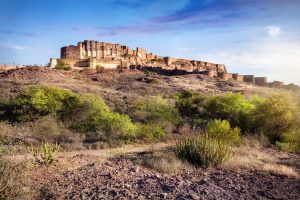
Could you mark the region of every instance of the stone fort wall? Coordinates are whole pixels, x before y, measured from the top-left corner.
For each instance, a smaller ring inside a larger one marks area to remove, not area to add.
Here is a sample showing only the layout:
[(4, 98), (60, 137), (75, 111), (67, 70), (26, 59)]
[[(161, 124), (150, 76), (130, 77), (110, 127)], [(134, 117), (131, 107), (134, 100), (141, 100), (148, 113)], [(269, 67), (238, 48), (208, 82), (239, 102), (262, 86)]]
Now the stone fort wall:
[[(149, 69), (157, 71), (166, 72), (166, 74), (174, 74), (197, 73), (205, 74), (210, 77), (215, 77), (224, 80), (232, 80), (250, 83), (262, 86), (268, 85), (266, 76), (264, 77), (256, 77), (253, 75), (244, 75), (228, 73), (225, 64), (217, 64), (204, 61), (191, 60), (179, 58), (165, 57), (149, 53), (144, 49), (138, 47), (134, 50), (125, 45), (115, 44), (90, 40), (86, 40), (82, 42), (78, 42), (76, 46), (74, 45), (66, 46), (61, 48), (61, 55), (59, 59), (51, 58), (50, 61), (50, 67), (55, 67), (58, 62), (61, 61), (70, 65), (73, 69), (94, 68), (97, 66), (101, 66), (105, 68), (118, 68), (116, 67), (128, 68)], [(269, 84), (269, 85), (280, 86), (280, 82), (274, 82), (274, 84)]]

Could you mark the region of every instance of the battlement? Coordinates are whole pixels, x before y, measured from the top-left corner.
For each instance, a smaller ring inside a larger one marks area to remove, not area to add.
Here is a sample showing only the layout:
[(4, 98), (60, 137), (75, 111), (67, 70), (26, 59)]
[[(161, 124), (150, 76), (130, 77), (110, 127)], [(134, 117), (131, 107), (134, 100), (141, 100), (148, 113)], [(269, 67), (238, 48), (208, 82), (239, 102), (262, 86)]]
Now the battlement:
[[(93, 68), (94, 66), (88, 64), (87, 59), (95, 59), (96, 65), (102, 65), (110, 61), (113, 63), (119, 62), (121, 67), (122, 66), (138, 65), (148, 67), (159, 67), (163, 69), (174, 70), (184, 70), (188, 72), (195, 72), (193, 71), (202, 72), (208, 70), (215, 70), (218, 72), (226, 72), (226, 66), (223, 64), (217, 64), (204, 61), (188, 60), (189, 59), (175, 58), (167, 57), (156, 55), (152, 53), (148, 53), (145, 49), (138, 47), (134, 50), (125, 45), (115, 44), (90, 40), (85, 40), (85, 41), (77, 43), (77, 46), (73, 45), (66, 46), (61, 48), (61, 54), (60, 59), (50, 59), (50, 65), (51, 67), (55, 66), (58, 60), (63, 60), (75, 69), (79, 66), (85, 67), (89, 67)], [(86, 65), (82, 64), (86, 60)], [(128, 62), (124, 65), (124, 61)], [(75, 63), (77, 62), (81, 64)]]
[(256, 77), (253, 75), (242, 75), (235, 73), (228, 73), (225, 64), (218, 64), (205, 61), (191, 60), (180, 58), (175, 58), (167, 56), (160, 56), (149, 52), (145, 49), (138, 47), (134, 50), (125, 45), (115, 44), (91, 40), (85, 40), (82, 42), (78, 42), (77, 45), (70, 45), (61, 48), (61, 54), (60, 59), (51, 58), (49, 67), (54, 68), (59, 61), (69, 64), (73, 69), (92, 68), (96, 68), (96, 66), (101, 66), (105, 68), (114, 68), (121, 67), (123, 68), (146, 69), (159, 72), (163, 72), (167, 74), (177, 74), (198, 73), (206, 75), (212, 78), (218, 78), (225, 81), (231, 80), (254, 84), (260, 86), (267, 86), (281, 88), (283, 83), (276, 81), (272, 83), (268, 83), (266, 77)]

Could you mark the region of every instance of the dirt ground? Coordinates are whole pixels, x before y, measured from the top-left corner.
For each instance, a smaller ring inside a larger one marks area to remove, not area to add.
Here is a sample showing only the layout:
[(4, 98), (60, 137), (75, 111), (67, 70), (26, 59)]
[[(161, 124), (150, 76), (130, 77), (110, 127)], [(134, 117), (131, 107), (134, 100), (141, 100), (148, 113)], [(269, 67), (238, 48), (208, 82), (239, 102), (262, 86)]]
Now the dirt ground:
[(90, 164), (79, 170), (64, 173), (50, 180), (48, 184), (41, 188), (38, 199), (298, 199), (300, 194), (300, 180), (295, 178), (290, 178), (286, 176), (266, 173), (259, 171), (247, 171), (238, 173), (227, 171), (213, 170), (208, 172), (199, 170), (191, 172), (185, 172), (168, 175), (163, 175), (139, 166), (133, 165), (131, 161), (126, 158), (121, 157), (112, 159), (100, 164), (94, 163)]
[[(115, 150), (102, 152), (97, 155), (93, 151), (91, 154), (87, 153), (73, 153), (61, 155), (57, 162), (48, 168), (44, 167), (37, 167), (30, 176), (29, 180), (32, 188), (37, 189), (33, 199), (299, 199), (300, 191), (300, 181), (299, 177), (284, 175), (262, 170), (256, 168), (240, 170), (208, 169), (193, 169), (195, 168), (184, 169), (174, 173), (164, 173), (158, 172), (154, 169), (137, 164), (135, 161), (138, 157), (143, 157), (146, 151), (151, 150), (152, 146), (136, 147), (131, 147), (119, 155), (117, 155)], [(154, 147), (157, 150), (166, 147), (166, 144)]]

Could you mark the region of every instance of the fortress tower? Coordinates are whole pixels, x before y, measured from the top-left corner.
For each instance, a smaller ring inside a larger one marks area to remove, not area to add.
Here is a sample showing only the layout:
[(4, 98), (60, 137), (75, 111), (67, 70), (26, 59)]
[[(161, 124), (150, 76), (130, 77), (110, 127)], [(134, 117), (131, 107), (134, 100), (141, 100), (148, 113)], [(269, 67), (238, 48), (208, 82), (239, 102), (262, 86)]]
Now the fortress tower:
[(85, 67), (93, 68), (98, 65), (106, 68), (127, 67), (132, 66), (133, 68), (138, 67), (148, 67), (160, 69), (173, 70), (180, 70), (188, 72), (199, 72), (210, 71), (210, 73), (216, 74), (220, 72), (226, 72), (226, 67), (222, 64), (217, 64), (201, 61), (183, 59), (159, 56), (151, 53), (148, 53), (145, 49), (138, 47), (134, 50), (130, 49), (128, 46), (117, 44), (102, 42), (91, 40), (86, 40), (82, 42), (78, 42), (76, 46), (74, 45), (65, 46), (61, 48), (61, 54), (59, 59), (51, 58), (50, 61), (50, 66), (55, 67), (57, 63), (62, 62), (69, 64), (73, 69), (81, 69)]

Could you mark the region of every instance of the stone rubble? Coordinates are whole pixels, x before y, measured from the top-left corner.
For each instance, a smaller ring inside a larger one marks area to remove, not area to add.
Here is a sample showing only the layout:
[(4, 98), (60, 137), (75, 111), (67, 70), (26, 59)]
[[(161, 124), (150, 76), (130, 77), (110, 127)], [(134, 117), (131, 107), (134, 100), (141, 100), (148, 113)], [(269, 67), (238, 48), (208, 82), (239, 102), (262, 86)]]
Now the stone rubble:
[(109, 159), (102, 163), (94, 163), (77, 170), (66, 172), (52, 179), (49, 184), (41, 188), (38, 199), (176, 199), (180, 200), (189, 199), (283, 199), (299, 199), (300, 193), (300, 179), (287, 177), (282, 175), (269, 174), (264, 172), (255, 171), (233, 172), (217, 170), (211, 170), (207, 173), (202, 170), (184, 171), (179, 173), (169, 174), (161, 174), (152, 170), (133, 164), (129, 158), (123, 157)]

